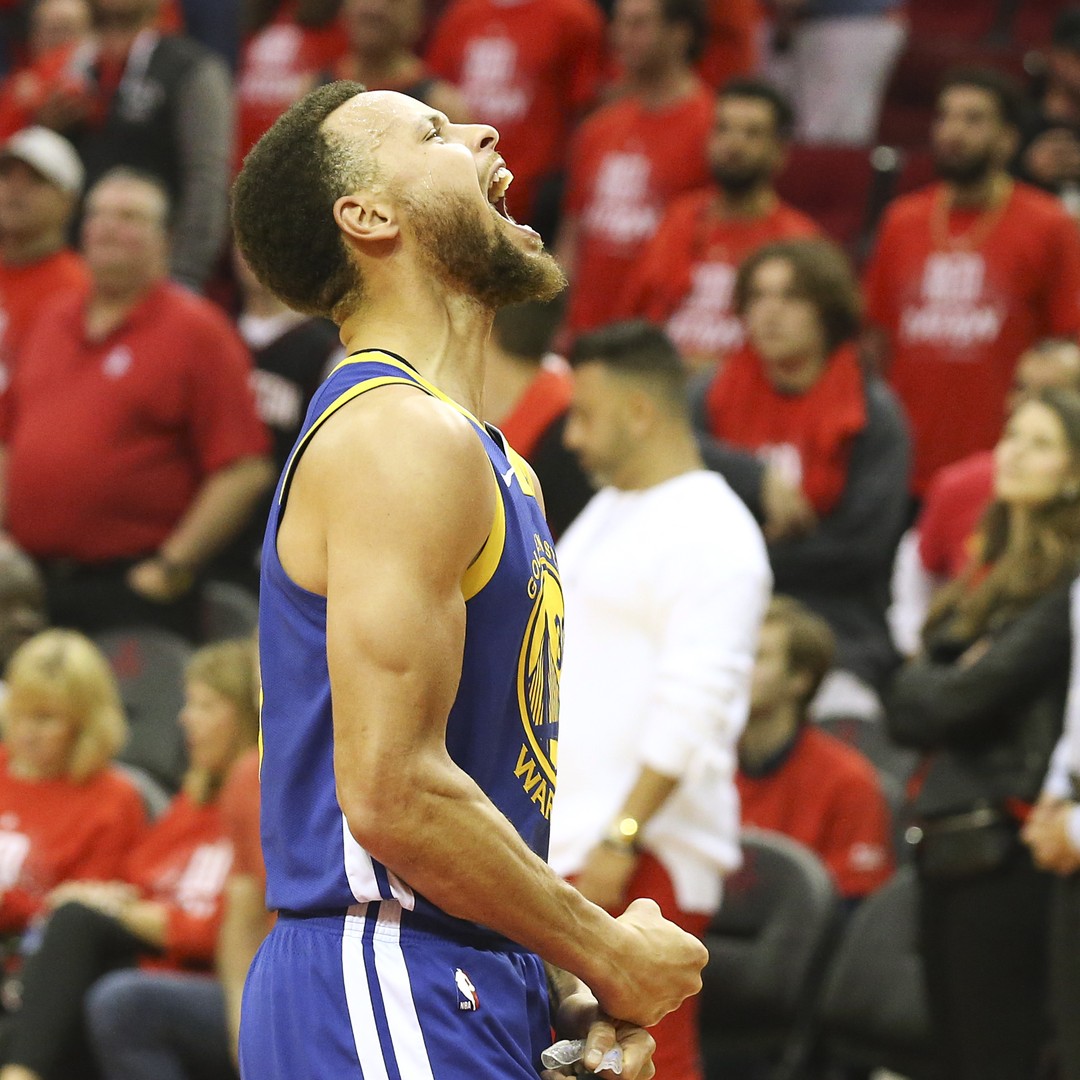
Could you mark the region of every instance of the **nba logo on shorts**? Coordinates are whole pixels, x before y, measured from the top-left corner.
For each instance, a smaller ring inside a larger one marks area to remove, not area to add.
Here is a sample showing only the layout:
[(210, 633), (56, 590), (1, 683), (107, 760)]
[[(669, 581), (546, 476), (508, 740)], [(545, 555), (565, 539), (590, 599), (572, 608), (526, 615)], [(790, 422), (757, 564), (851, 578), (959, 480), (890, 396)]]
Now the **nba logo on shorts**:
[(476, 1011), (479, 1007), (478, 995), (474, 986), (466, 973), (459, 968), (455, 970), (455, 980), (459, 994), (458, 1007), (460, 1011)]

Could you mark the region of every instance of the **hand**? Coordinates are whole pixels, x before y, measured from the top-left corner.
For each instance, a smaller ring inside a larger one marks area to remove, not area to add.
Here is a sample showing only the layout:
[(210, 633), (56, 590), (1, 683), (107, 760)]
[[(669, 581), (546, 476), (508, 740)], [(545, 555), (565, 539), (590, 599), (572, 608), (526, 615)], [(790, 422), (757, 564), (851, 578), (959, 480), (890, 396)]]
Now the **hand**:
[(699, 992), (702, 984), (700, 973), (708, 960), (708, 952), (700, 941), (663, 917), (657, 904), (649, 899), (635, 899), (615, 921), (621, 932), (605, 961), (590, 978), (591, 986), (602, 1010), (609, 1016), (618, 1016), (641, 1027), (650, 1027), (679, 1006), (687, 998)]
[(66, 903), (79, 903), (113, 917), (119, 917), (123, 910), (137, 899), (138, 892), (132, 885), (122, 882), (70, 881), (62, 884), (51, 891), (47, 897), (47, 904), (50, 909), (55, 909)]
[(1062, 876), (1066, 876), (1080, 869), (1080, 853), (1073, 845), (1068, 829), (1068, 821), (1071, 811), (1076, 804), (1061, 801), (1047, 802), (1041, 801), (1032, 813), (1022, 831), (1022, 837), (1031, 850), (1034, 861), (1040, 868)]
[(173, 566), (159, 556), (154, 556), (136, 564), (128, 571), (127, 580), (128, 587), (134, 592), (145, 599), (159, 603), (169, 603), (178, 599), (190, 589), (194, 580), (193, 574), (179, 567)]
[(629, 845), (621, 849), (611, 844), (601, 843), (592, 850), (581, 873), (574, 880), (574, 885), (586, 898), (614, 915), (620, 913), (625, 907), (627, 885), (637, 864), (637, 855)]
[(763, 476), (761, 495), (765, 519), (763, 530), (766, 540), (771, 543), (805, 534), (817, 525), (817, 516), (801, 488), (789, 482), (775, 465), (767, 464)]
[(991, 647), (991, 639), (987, 637), (983, 637), (974, 642), (959, 658), (956, 664), (962, 669), (968, 669), (972, 667), (982, 659)]
[[(582, 990), (564, 1001), (556, 1014), (556, 1032), (559, 1039), (586, 1038), (586, 1047), (581, 1065), (593, 1071), (606, 1053), (617, 1045), (622, 1052), (622, 1080), (650, 1080), (656, 1074), (652, 1059), (656, 1043), (645, 1029), (624, 1021), (616, 1021), (602, 1014), (594, 996), (582, 984)], [(574, 1065), (556, 1069), (541, 1072), (541, 1080), (559, 1080), (577, 1075)], [(617, 1074), (605, 1069), (595, 1074), (599, 1077), (615, 1080)]]
[(65, 132), (86, 122), (92, 112), (92, 103), (86, 95), (69, 87), (61, 87), (53, 90), (37, 108), (34, 115), (35, 122), (59, 132)]

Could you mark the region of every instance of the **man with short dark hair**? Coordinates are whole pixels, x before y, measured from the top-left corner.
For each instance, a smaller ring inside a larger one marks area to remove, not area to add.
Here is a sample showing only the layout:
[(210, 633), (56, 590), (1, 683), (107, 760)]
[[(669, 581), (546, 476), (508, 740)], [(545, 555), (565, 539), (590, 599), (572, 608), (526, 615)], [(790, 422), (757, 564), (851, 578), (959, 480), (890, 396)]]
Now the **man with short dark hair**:
[(994, 446), (1017, 357), (1043, 337), (1076, 337), (1080, 330), (1080, 234), (1060, 203), (1051, 196), (1012, 179), (1006, 168), (1016, 149), (1024, 99), (1010, 79), (995, 72), (976, 69), (950, 75), (940, 93), (931, 139), (939, 182), (895, 201), (886, 213), (866, 278), (867, 320), (884, 338), (884, 369), (911, 420), (915, 452), (913, 491), (921, 498), (936, 470), (972, 453)]
[[(495, 310), (510, 303), (554, 298), (564, 281), (536, 232), (506, 217), (504, 197), (511, 178), (490, 126), (454, 124), (413, 98), (339, 81), (312, 92), (280, 118), (249, 155), (233, 189), (238, 244), (256, 275), (292, 308), (335, 319), (349, 355), (318, 390), (274, 498), (263, 549), (260, 642), (263, 681), (261, 815), (269, 907), (282, 913), (252, 966), (245, 991), (240, 1046), (242, 1072), (260, 1080), (357, 1076), (536, 1078), (575, 1076), (580, 1065), (612, 1080), (604, 1052), (619, 1050), (625, 1080), (651, 1077), (649, 1026), (699, 989), (705, 949), (643, 900), (616, 920), (560, 880), (544, 862), (555, 783), (564, 614), (559, 573), (535, 475), (498, 433), (481, 422), (484, 352)], [(540, 1064), (554, 1025), (558, 1037), (588, 1040), (560, 1064)]]
[(811, 723), (807, 708), (833, 664), (834, 640), (827, 623), (792, 598), (776, 595), (765, 614), (754, 668), (749, 716), (740, 743), (737, 782), (743, 824), (773, 830), (793, 838), (816, 853), (830, 871), (840, 896), (854, 903), (885, 883), (893, 871), (890, 812), (873, 767), (860, 753)]
[(728, 83), (718, 96), (707, 151), (714, 184), (679, 197), (670, 205), (655, 234), (628, 277), (620, 304), (621, 316), (642, 317), (663, 325), (691, 369), (710, 370), (743, 344), (744, 330), (732, 304), (736, 271), (741, 261), (763, 244), (780, 239), (818, 234), (818, 226), (798, 210), (780, 201), (772, 185), (776, 174), (783, 168), (792, 121), (791, 106), (771, 85), (757, 80), (741, 79)]
[(28, 334), (0, 418), (0, 438), (4, 446), (3, 522), (14, 539), (40, 564), (46, 580), (52, 622), (91, 632), (143, 623), (162, 626), (194, 639), (199, 632), (199, 571), (241, 526), (270, 480), (265, 431), (256, 414), (249, 381), (250, 356), (217, 306), (168, 281), (168, 195), (153, 177), (117, 169), (102, 178), (88, 193), (81, 246), (91, 278), (90, 291), (65, 294), (42, 310)]
[[(746, 719), (753, 655), (771, 581), (763, 539), (750, 514), (720, 476), (705, 469), (689, 417), (683, 361), (663, 331), (644, 322), (626, 322), (581, 336), (571, 354), (576, 386), (564, 438), (600, 489), (562, 538), (558, 547), (568, 620), (562, 684), (559, 792), (552, 827), (552, 866), (573, 879), (585, 895), (615, 914), (638, 896), (656, 899), (666, 917), (700, 936), (720, 903), (723, 876), (739, 865), (739, 807), (733, 783), (736, 744)], [(657, 1075), (667, 1080), (700, 1080), (697, 1008), (692, 999), (654, 1028)]]
[(625, 95), (594, 113), (578, 129), (570, 150), (564, 210), (556, 250), (571, 282), (566, 326), (575, 334), (601, 326), (617, 317), (621, 286), (656, 231), (664, 211), (675, 197), (709, 183), (705, 148), (714, 106), (712, 94), (693, 71), (692, 58), (703, 42), (704, 16), (702, 0), (617, 0), (612, 25), (614, 48), (624, 72)]

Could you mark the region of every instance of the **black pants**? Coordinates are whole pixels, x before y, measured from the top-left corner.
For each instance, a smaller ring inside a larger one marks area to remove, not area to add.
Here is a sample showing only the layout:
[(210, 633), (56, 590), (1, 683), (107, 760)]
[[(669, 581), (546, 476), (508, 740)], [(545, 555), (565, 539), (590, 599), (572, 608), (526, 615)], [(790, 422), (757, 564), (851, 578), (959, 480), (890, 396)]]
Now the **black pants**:
[(169, 603), (161, 603), (146, 599), (129, 588), (126, 580), (129, 569), (141, 560), (115, 560), (101, 565), (74, 564), (64, 560), (38, 562), (45, 580), (48, 611), (53, 625), (75, 629), (92, 636), (107, 630), (149, 626), (172, 631), (194, 642), (200, 641), (200, 588), (198, 584), (177, 600)]
[(3, 1063), (23, 1065), (47, 1080), (88, 1080), (97, 1076), (84, 1021), (83, 998), (97, 979), (111, 971), (130, 966), (149, 948), (112, 918), (79, 903), (61, 905), (49, 920), (39, 950), (28, 959), (23, 971), (22, 1007), (9, 1019), (3, 1050)]
[(1001, 868), (962, 881), (920, 880), (921, 949), (938, 1053), (944, 1076), (951, 1080), (1037, 1080), (1048, 1036), (1047, 993), (1047, 932), (1051, 879), (1033, 866), (1028, 851), (1019, 845)]
[(1080, 1080), (1080, 872), (1065, 878), (1058, 878), (1054, 884), (1050, 930), (1051, 999), (1056, 1030), (1060, 1073), (1061, 1080)]

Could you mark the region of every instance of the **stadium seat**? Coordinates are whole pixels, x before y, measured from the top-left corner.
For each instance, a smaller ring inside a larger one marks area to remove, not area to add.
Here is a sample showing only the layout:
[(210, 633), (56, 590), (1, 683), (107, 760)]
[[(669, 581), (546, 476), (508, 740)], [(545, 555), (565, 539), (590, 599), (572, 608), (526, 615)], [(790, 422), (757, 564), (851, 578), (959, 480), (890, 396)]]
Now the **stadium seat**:
[(903, 786), (911, 775), (918, 761), (918, 755), (915, 751), (897, 746), (889, 738), (883, 722), (870, 720), (857, 716), (834, 716), (821, 718), (817, 722), (821, 728), (862, 752), (879, 771), (893, 777)]
[(701, 1000), (702, 1047), (710, 1080), (743, 1074), (748, 1062), (767, 1062), (770, 1080), (798, 1076), (809, 1044), (809, 1022), (812, 1001), (822, 973), (824, 957), (835, 936), (841, 908), (828, 871), (810, 850), (780, 834), (748, 828), (741, 835), (744, 864), (725, 884), (724, 900), (704, 939), (711, 958), (703, 973), (704, 984)]
[(915, 1080), (941, 1080), (933, 1070), (930, 1058), (929, 1023), (919, 955), (916, 948), (917, 920), (917, 885), (913, 869), (905, 866), (883, 888), (865, 900), (854, 913), (828, 968), (820, 998), (817, 1026), (822, 1047), (833, 1063), (867, 1069), (886, 1068)]
[(178, 718), (184, 699), (184, 671), (192, 652), (190, 644), (182, 638), (167, 631), (149, 628), (103, 632), (95, 641), (109, 659), (118, 682), (130, 729), (129, 739), (117, 758), (120, 762), (143, 770), (170, 792), (177, 791), (186, 768), (186, 750)]
[(229, 582), (209, 581), (203, 589), (201, 620), (202, 640), (207, 643), (230, 639), (247, 637), (254, 632), (258, 622), (258, 600), (251, 592), (239, 585)]

